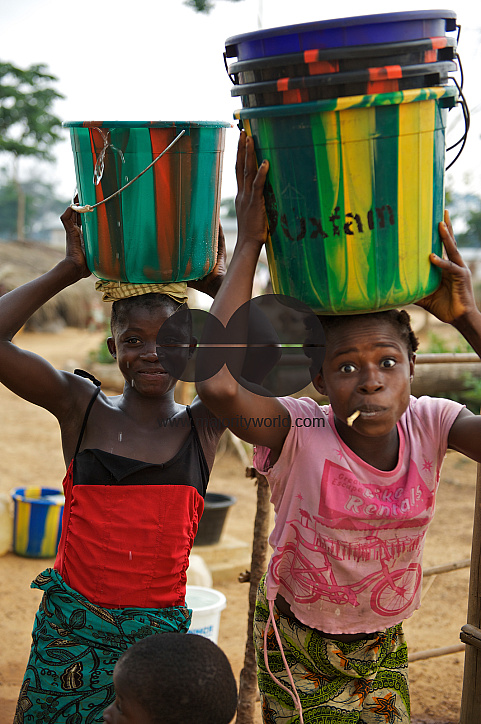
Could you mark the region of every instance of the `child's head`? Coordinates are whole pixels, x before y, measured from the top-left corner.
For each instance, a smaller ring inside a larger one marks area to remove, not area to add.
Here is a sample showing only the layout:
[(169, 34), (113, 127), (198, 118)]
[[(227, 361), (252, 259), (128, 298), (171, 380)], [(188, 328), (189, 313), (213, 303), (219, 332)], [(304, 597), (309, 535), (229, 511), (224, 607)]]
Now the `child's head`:
[[(153, 372), (168, 373), (171, 379), (170, 387), (180, 378), (195, 346), (195, 341), (192, 337), (192, 327), (190, 311), (185, 303), (181, 304), (165, 294), (155, 293), (149, 293), (117, 300), (112, 304), (111, 325), (112, 336), (107, 341), (109, 350), (118, 363), (120, 370), (129, 385), (134, 385), (139, 391), (143, 388), (137, 382), (147, 382), (146, 376)], [(140, 372), (141, 378), (135, 379), (136, 368)], [(155, 371), (151, 363), (155, 363), (159, 369)]]
[(116, 665), (113, 675), (116, 699), (104, 712), (104, 721), (110, 724), (220, 724), (228, 724), (234, 717), (237, 705), (237, 687), (229, 661), (220, 648), (207, 638), (195, 634), (159, 633), (137, 642), (122, 655)]
[(414, 371), (415, 352), (418, 346), (418, 341), (411, 328), (409, 316), (405, 311), (389, 310), (389, 311), (358, 315), (346, 315), (319, 317), (326, 336), (326, 352), (321, 371), (313, 380), (317, 389), (328, 396), (337, 420), (345, 424), (354, 413), (358, 414), (352, 430), (371, 437), (383, 436), (391, 431), (409, 404), (411, 382)]

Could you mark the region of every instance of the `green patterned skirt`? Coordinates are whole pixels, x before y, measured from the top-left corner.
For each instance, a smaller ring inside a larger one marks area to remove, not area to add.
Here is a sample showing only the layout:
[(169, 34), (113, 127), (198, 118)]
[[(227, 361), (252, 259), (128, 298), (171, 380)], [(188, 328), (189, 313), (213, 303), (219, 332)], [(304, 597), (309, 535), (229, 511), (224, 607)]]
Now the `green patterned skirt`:
[[(285, 657), (293, 679), (302, 708), (304, 724), (408, 724), (410, 720), (410, 704), (408, 682), (407, 648), (401, 624), (354, 642), (342, 642), (327, 638), (314, 629), (280, 613), (274, 604), (273, 612)], [(292, 688), (271, 622), (267, 634), (267, 658), (270, 671), (288, 691), (282, 688), (274, 681), (265, 664), (264, 647), (264, 635), (269, 616), (269, 608), (265, 593), (265, 577), (259, 585), (254, 622), (254, 636), (264, 724), (299, 724), (300, 718), (291, 695)]]
[(14, 724), (50, 724), (58, 721), (64, 724), (91, 724), (103, 722), (102, 713), (115, 697), (112, 676), (115, 664), (122, 653), (135, 642), (152, 634), (176, 631), (186, 633), (190, 625), (191, 611), (183, 606), (162, 609), (138, 608), (106, 609), (91, 603), (83, 596), (67, 586), (57, 571), (47, 568), (31, 585), (45, 591), (34, 622), (31, 651), (15, 714)]

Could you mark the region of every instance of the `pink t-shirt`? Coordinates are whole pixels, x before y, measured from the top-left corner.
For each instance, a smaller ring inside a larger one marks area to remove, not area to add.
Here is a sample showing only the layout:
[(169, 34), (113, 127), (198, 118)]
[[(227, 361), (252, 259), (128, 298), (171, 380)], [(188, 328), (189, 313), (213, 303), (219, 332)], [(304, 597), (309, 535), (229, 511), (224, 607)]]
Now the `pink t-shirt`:
[(281, 398), (291, 417), (291, 426), (278, 461), (269, 468), (269, 448), (257, 446), (253, 464), (269, 481), (276, 519), (270, 542), (273, 549), (266, 580), (268, 600), (274, 600), (278, 592), (288, 601), (295, 616), (306, 625), (332, 634), (382, 631), (408, 617), (419, 607), (422, 575), (421, 565), (426, 530), (432, 518), (442, 462), (446, 452), (448, 432), (463, 406), (450, 400), (425, 397), (411, 397), (409, 406), (397, 424), (400, 442), (398, 463), (393, 471), (381, 471), (364, 462), (345, 445), (337, 433), (331, 406), (320, 406), (309, 398)]

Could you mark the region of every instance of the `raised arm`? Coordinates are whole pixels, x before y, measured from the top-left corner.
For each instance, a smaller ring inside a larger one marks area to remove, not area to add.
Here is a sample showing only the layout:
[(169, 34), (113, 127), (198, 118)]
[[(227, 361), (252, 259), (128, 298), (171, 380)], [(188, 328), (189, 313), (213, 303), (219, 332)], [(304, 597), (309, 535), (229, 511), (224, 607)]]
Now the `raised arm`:
[(72, 385), (78, 388), (80, 397), (87, 384), (70, 374), (58, 371), (45, 360), (37, 355), (21, 349), (12, 342), (15, 335), (37, 309), (62, 290), (80, 279), (90, 275), (81, 246), (81, 232), (77, 222), (76, 215), (69, 207), (61, 218), (67, 235), (67, 249), (65, 258), (50, 271), (36, 279), (0, 297), (0, 381), (19, 396), (50, 411), (59, 418), (67, 414), (72, 404)]
[[(253, 140), (242, 131), (239, 141), (236, 166), (237, 185), (236, 210), (238, 222), (238, 239), (228, 270), (210, 311), (225, 327), (236, 310), (251, 299), (253, 280), (259, 255), (267, 236), (267, 223), (263, 193), (268, 166), (265, 160), (257, 170)], [(217, 417), (222, 419), (237, 436), (249, 442), (264, 445), (271, 448), (274, 454), (280, 452), (288, 429), (280, 423), (277, 427), (264, 425), (254, 428), (246, 423), (251, 417), (277, 419), (290, 418), (287, 410), (277, 398), (258, 395), (244, 388), (225, 366), (209, 379), (197, 383), (198, 394), (205, 404)]]
[[(445, 212), (445, 221), (439, 225), (440, 236), (446, 251), (447, 259), (441, 258), (434, 254), (431, 255), (431, 262), (442, 270), (441, 284), (434, 293), (417, 303), (442, 321), (450, 324), (458, 330), (481, 358), (481, 313), (477, 308), (474, 296), (470, 271), (464, 262), (456, 244), (448, 212)], [(481, 417), (463, 409), (451, 428), (448, 440), (449, 448), (454, 449), (481, 463)]]

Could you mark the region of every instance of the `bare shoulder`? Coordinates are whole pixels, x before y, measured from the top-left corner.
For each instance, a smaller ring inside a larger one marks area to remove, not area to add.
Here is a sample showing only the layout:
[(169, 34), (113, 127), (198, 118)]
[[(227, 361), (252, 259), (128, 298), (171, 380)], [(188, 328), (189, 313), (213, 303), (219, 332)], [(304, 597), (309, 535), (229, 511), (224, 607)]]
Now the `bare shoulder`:
[(212, 439), (218, 439), (224, 431), (226, 427), (225, 422), (215, 416), (197, 396), (190, 406), (191, 413), (197, 430)]
[(61, 371), (60, 374), (63, 378), (65, 390), (63, 397), (63, 404), (59, 404), (59, 411), (56, 415), (63, 433), (67, 430), (75, 430), (80, 427), (82, 421), (90, 401), (94, 395), (99, 397), (99, 391), (108, 405), (108, 398), (100, 391), (99, 387), (91, 380), (71, 372)]

